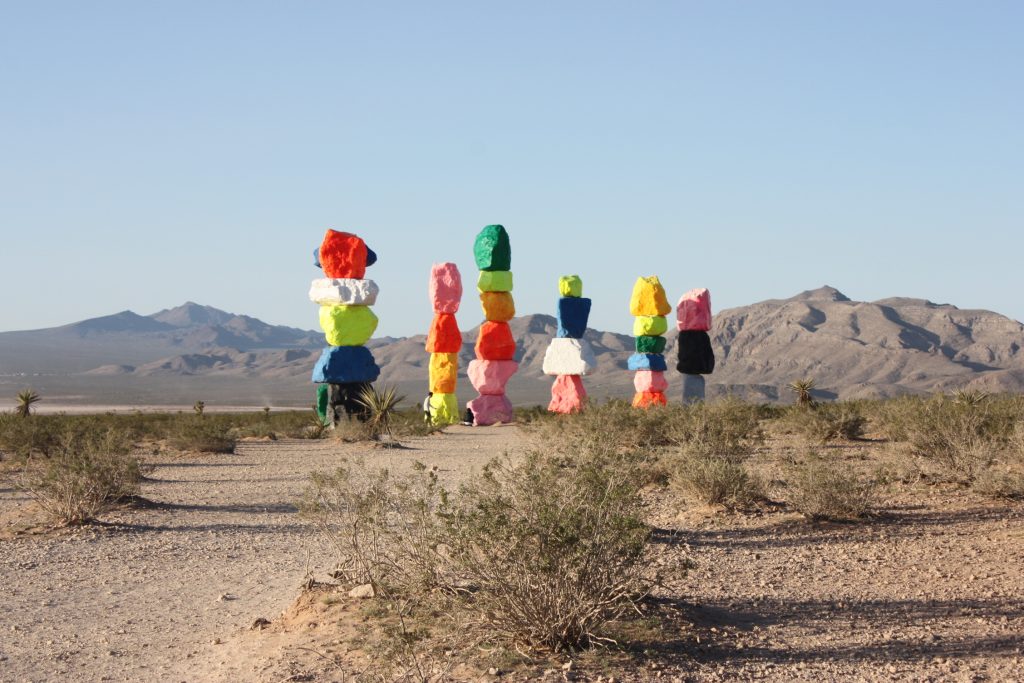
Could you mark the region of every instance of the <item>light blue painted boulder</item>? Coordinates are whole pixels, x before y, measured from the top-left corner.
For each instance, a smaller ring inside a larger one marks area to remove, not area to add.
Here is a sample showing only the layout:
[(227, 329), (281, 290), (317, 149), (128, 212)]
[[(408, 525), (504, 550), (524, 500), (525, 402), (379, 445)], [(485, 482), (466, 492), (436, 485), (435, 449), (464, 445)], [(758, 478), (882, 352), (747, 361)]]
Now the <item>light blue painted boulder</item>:
[(667, 370), (667, 364), (662, 354), (648, 354), (634, 353), (628, 359), (627, 366), (630, 371), (637, 371), (646, 370), (663, 372)]

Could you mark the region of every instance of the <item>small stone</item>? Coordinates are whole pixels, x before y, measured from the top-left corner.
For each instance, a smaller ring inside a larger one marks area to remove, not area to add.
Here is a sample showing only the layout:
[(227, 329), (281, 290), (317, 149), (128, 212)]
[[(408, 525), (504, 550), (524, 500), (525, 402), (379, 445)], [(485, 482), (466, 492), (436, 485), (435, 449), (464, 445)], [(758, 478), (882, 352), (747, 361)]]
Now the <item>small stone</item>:
[(353, 598), (366, 599), (375, 597), (375, 591), (372, 584), (367, 583), (353, 588), (348, 592), (348, 596)]

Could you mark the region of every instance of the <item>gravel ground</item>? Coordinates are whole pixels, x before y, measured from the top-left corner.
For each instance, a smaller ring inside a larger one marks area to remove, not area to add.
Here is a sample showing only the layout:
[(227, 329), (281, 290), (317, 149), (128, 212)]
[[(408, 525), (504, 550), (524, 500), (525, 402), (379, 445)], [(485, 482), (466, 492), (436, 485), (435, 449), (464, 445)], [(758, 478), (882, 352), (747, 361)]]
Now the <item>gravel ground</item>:
[[(321, 663), (333, 645), (345, 649), (336, 626), (301, 611), (293, 629), (247, 630), (257, 616), (275, 620), (296, 601), (307, 567), (319, 576), (330, 566), (330, 553), (294, 510), (310, 470), (329, 469), (345, 455), (400, 469), (417, 460), (435, 466), (450, 485), (503, 451), (521, 452), (525, 441), (516, 428), (454, 428), (444, 435), (411, 440), (408, 449), (385, 450), (325, 442), (289, 441), (243, 443), (235, 455), (192, 457), (160, 461), (142, 492), (154, 505), (110, 514), (101, 525), (55, 535), (21, 536), (0, 542), (0, 585), (3, 591), (0, 648), (0, 681), (350, 681), (351, 673)], [(924, 488), (892, 491), (877, 519), (857, 524), (810, 524), (781, 509), (746, 516), (682, 509), (671, 490), (652, 491), (649, 502), (656, 540), (671, 537), (686, 543), (696, 568), (658, 597), (672, 627), (617, 676), (620, 680), (681, 680), (1024, 681), (1024, 505), (989, 502), (964, 490)], [(597, 679), (601, 658), (585, 658), (566, 673), (556, 667), (546, 678)], [(0, 515), (24, 509), (28, 502), (20, 493), (1, 488)], [(500, 678), (521, 678), (544, 673), (539, 669)]]
[[(154, 504), (110, 513), (99, 525), (48, 535), (23, 535), (0, 541), (0, 682), (83, 681), (204, 681), (215, 674), (205, 669), (216, 642), (251, 624), (259, 615), (276, 616), (292, 603), (308, 569), (322, 574), (330, 565), (330, 554), (295, 510), (310, 471), (332, 469), (343, 457), (362, 458), (369, 464), (402, 469), (416, 460), (438, 466), (442, 479), (453, 483), (505, 450), (516, 450), (519, 441), (514, 427), (478, 429), (455, 427), (447, 435), (408, 440), (404, 449), (384, 449), (326, 441), (291, 440), (243, 442), (233, 455), (207, 455), (158, 460), (141, 494)], [(0, 484), (0, 515), (22, 521), (31, 502), (20, 492)]]

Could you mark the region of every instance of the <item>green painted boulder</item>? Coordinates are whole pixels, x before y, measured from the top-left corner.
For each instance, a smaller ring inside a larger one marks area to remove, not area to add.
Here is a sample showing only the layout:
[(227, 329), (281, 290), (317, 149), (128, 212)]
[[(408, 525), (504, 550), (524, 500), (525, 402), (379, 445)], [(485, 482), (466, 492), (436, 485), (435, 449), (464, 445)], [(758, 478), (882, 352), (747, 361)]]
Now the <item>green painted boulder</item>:
[(477, 267), (483, 271), (509, 271), (511, 267), (511, 253), (509, 237), (504, 227), (500, 225), (487, 225), (477, 236), (474, 245), (474, 255)]
[(667, 339), (663, 336), (653, 336), (644, 335), (635, 337), (635, 349), (637, 353), (648, 354), (659, 354), (663, 353), (666, 346)]

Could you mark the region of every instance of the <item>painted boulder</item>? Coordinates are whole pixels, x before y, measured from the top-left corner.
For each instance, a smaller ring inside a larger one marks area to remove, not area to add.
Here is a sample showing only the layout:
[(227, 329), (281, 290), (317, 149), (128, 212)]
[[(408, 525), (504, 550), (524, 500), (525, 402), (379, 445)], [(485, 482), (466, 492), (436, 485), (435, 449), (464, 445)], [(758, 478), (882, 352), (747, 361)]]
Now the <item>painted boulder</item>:
[(637, 393), (650, 392), (665, 392), (668, 387), (668, 382), (663, 371), (640, 370), (636, 372), (634, 376), (634, 387)]
[(430, 398), (429, 406), (430, 404), (431, 422), (435, 425), (441, 425), (454, 424), (459, 421), (457, 396), (453, 393), (434, 393)]
[(662, 336), (656, 336), (643, 335), (635, 337), (635, 350), (639, 353), (655, 353), (660, 354), (664, 352), (667, 341), (666, 337)]
[(551, 397), (548, 407), (549, 412), (566, 414), (580, 411), (583, 407), (587, 395), (581, 379), (579, 375), (561, 375), (556, 378), (552, 386)]
[(475, 345), (476, 358), (483, 360), (514, 360), (516, 345), (509, 325), (505, 322), (486, 321), (480, 326), (478, 338)]
[(569, 275), (560, 277), (559, 282), (559, 292), (561, 297), (582, 297), (583, 286), (581, 278), (577, 275)]
[(646, 408), (658, 405), (662, 406), (667, 405), (667, 399), (663, 392), (639, 392), (634, 395), (632, 406), (638, 408)]
[(710, 296), (709, 290), (701, 288), (692, 290), (684, 294), (680, 299), (676, 307), (677, 321), (677, 329), (681, 331), (710, 331), (712, 323)]
[(640, 371), (642, 370), (663, 372), (667, 370), (667, 364), (663, 355), (659, 354), (648, 354), (634, 353), (628, 358), (627, 365), (628, 370), (633, 371)]
[(579, 297), (563, 297), (558, 300), (557, 307), (557, 337), (583, 338), (586, 330), (591, 308), (591, 299)]
[(630, 313), (635, 316), (665, 316), (672, 310), (667, 300), (666, 293), (657, 276), (638, 278), (633, 289), (630, 301)]
[(462, 336), (457, 324), (455, 316), (449, 313), (436, 313), (432, 321), (425, 346), (428, 353), (458, 353), (462, 347)]
[(341, 279), (322, 278), (313, 280), (309, 293), (310, 300), (322, 306), (347, 305), (354, 305), (371, 306), (375, 304), (380, 289), (373, 280), (345, 278)]
[(667, 318), (663, 316), (638, 316), (634, 318), (633, 329), (633, 335), (637, 337), (642, 336), (657, 336), (664, 335), (667, 331), (668, 327)]
[(594, 371), (597, 365), (596, 359), (588, 342), (582, 339), (566, 338), (554, 338), (551, 342), (545, 353), (542, 366), (542, 370), (545, 375), (587, 375)]
[(457, 381), (458, 363), (458, 353), (431, 353), (428, 370), (429, 384), (429, 391), (436, 393), (455, 393)]
[(678, 338), (678, 357), (677, 370), (683, 374), (695, 375), (712, 374), (715, 364), (715, 358), (708, 333), (703, 331), (681, 331)]
[(509, 322), (515, 315), (515, 307), (512, 295), (508, 292), (489, 291), (480, 293), (481, 306), (486, 320), (496, 322)]
[(324, 349), (313, 370), (312, 381), (316, 383), (346, 384), (351, 383), (367, 383), (375, 381), (380, 373), (372, 354), (365, 346), (333, 346)]
[(340, 279), (344, 278), (363, 279), (367, 264), (368, 252), (364, 241), (359, 237), (353, 234), (331, 230), (327, 230), (319, 249), (319, 259), (325, 275), (330, 278)]
[(509, 271), (511, 266), (511, 253), (509, 237), (504, 227), (500, 225), (488, 225), (477, 235), (474, 245), (474, 256), (477, 267), (482, 271)]
[(432, 265), (429, 285), (429, 294), (434, 312), (455, 314), (458, 310), (460, 305), (463, 292), (461, 276), (456, 264), (448, 262)]
[(504, 394), (507, 382), (516, 372), (518, 368), (518, 363), (512, 360), (484, 360), (474, 359), (468, 364), (467, 373), (471, 384), (478, 393), (484, 395), (491, 395)]
[(362, 346), (370, 339), (378, 324), (378, 318), (369, 307), (356, 305), (339, 305), (337, 306), (321, 306), (319, 315), (321, 327), (330, 346)]
[(478, 278), (477, 287), (479, 292), (487, 292), (491, 291), (500, 292), (511, 292), (513, 289), (513, 274), (509, 271), (480, 271)]
[(514, 422), (514, 412), (513, 407), (507, 396), (503, 395), (483, 395), (471, 400), (467, 404), (467, 408), (472, 411), (475, 425), (485, 426), (500, 423), (509, 423)]

